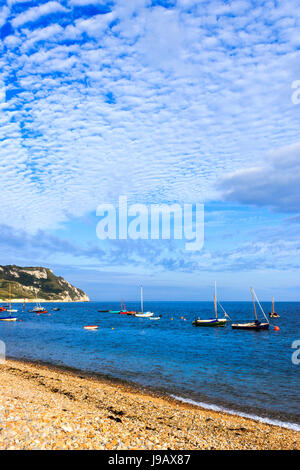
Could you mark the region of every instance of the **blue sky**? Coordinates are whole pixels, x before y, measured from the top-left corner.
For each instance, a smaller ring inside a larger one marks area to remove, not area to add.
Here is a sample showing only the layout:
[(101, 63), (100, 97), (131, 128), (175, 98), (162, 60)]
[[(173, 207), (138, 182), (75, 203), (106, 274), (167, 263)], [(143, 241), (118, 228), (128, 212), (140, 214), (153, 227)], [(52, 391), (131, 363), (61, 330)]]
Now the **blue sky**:
[[(136, 299), (138, 285), (143, 284), (149, 299), (176, 300), (203, 300), (210, 299), (214, 280), (218, 282), (220, 295), (227, 300), (249, 299), (249, 286), (253, 284), (261, 299), (300, 300), (299, 262), (300, 258), (300, 139), (299, 134), (300, 106), (292, 103), (292, 82), (300, 79), (300, 1), (214, 1), (82, 0), (38, 1), (0, 0), (0, 157), (1, 173), (0, 236), (1, 264), (44, 265), (86, 290), (92, 299)], [(200, 252), (187, 252), (175, 241), (99, 241), (96, 236), (96, 207), (103, 202), (116, 203), (120, 195), (126, 195), (130, 201), (140, 203), (205, 203), (205, 245)]]

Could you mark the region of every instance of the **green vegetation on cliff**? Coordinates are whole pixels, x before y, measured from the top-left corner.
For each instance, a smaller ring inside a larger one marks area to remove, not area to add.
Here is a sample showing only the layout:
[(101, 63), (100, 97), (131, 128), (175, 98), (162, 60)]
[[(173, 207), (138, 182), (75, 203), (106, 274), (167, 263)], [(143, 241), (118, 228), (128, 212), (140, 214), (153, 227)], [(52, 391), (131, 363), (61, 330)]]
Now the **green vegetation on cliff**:
[(21, 267), (12, 265), (0, 266), (0, 299), (4, 300), (8, 299), (9, 293), (9, 284), (11, 285), (12, 299), (33, 299), (37, 298), (46, 300), (69, 301), (88, 301), (89, 299), (85, 292), (73, 286), (63, 278), (54, 274), (50, 269), (42, 267)]

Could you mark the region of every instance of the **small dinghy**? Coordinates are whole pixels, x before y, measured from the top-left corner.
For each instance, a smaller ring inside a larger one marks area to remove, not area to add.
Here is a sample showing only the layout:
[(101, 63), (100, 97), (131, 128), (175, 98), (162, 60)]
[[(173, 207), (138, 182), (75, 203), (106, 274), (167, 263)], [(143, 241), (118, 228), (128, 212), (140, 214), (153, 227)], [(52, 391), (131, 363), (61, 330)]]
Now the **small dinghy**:
[(103, 313), (107, 313), (111, 311), (107, 310), (103, 310), (99, 309), (98, 312)]
[(56, 307), (52, 308), (51, 307), (51, 311), (60, 311), (60, 308)]
[(83, 329), (90, 330), (96, 330), (98, 329), (98, 325), (87, 325), (83, 327), (85, 328)]
[[(243, 323), (234, 323), (231, 325), (232, 329), (247, 330), (255, 330), (253, 331), (265, 330), (269, 329), (269, 322), (261, 305), (257, 297), (253, 288), (251, 288), (251, 292), (253, 301), (254, 312), (255, 316), (255, 321), (251, 322)], [(260, 322), (258, 319), (255, 302), (255, 298), (266, 320), (266, 322)]]
[(162, 315), (157, 316), (159, 317), (148, 317), (150, 321), (151, 320), (160, 320), (162, 316)]

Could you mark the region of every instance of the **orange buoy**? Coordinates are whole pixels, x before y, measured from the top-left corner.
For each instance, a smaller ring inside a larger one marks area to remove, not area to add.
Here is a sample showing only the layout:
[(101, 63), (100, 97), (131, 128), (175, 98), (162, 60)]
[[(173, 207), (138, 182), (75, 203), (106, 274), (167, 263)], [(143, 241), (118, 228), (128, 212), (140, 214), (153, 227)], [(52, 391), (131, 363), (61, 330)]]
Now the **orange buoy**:
[(281, 329), (277, 326), (275, 326), (274, 329), (275, 331), (279, 331)]

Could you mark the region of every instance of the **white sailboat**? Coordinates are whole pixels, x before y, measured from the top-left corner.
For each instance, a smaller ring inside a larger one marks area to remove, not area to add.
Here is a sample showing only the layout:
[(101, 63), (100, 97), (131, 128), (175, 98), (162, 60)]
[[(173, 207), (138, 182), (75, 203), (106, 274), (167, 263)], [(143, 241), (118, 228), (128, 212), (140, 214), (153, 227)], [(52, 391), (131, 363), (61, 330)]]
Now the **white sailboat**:
[(135, 317), (146, 318), (152, 317), (154, 314), (154, 313), (149, 311), (145, 312), (144, 313), (143, 302), (143, 288), (141, 285), (141, 312), (139, 312), (134, 315)]
[(17, 317), (13, 316), (12, 315), (13, 310), (11, 308), (11, 286), (9, 283), (9, 308), (8, 313), (9, 311), (9, 315), (1, 316), (0, 317), (0, 321), (4, 321), (9, 322), (18, 320), (17, 319)]
[(43, 313), (43, 314), (47, 313), (47, 310), (43, 307), (42, 306), (38, 300), (37, 295), (36, 293), (36, 306), (30, 311), (28, 312), (31, 313), (36, 313), (38, 314)]

